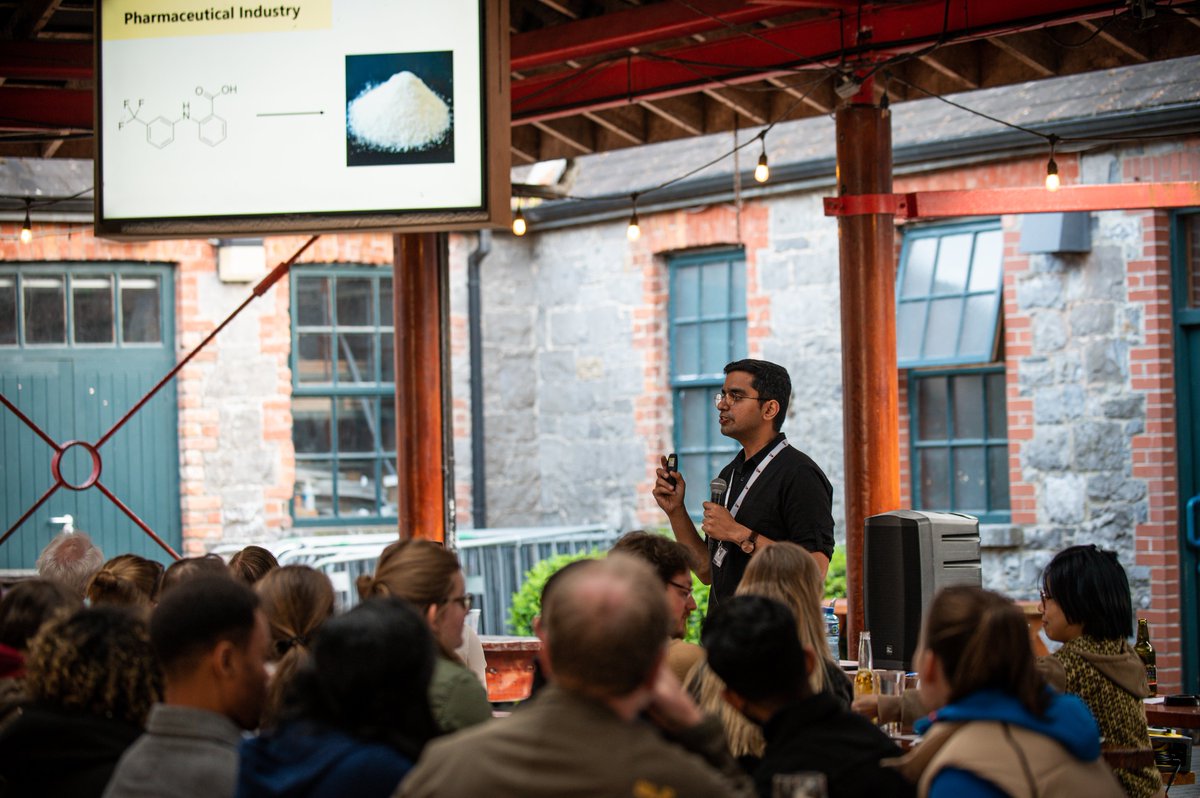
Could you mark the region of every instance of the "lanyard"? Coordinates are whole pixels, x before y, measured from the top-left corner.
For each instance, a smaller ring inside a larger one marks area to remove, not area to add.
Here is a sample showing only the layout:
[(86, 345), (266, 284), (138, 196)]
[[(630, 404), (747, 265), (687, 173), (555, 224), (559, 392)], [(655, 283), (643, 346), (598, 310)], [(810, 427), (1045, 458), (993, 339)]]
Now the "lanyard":
[(756, 468), (746, 483), (736, 501), (730, 510), (731, 517), (736, 517), (742, 503), (751, 487), (761, 474), (778, 454), (788, 445), (788, 441), (784, 439), (771, 450), (770, 452)]

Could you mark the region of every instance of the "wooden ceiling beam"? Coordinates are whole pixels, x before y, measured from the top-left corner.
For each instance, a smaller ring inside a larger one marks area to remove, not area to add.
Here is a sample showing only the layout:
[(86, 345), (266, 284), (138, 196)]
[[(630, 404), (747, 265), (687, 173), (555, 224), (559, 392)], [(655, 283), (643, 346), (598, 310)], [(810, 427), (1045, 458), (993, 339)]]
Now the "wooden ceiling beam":
[(766, 125), (769, 120), (762, 98), (754, 97), (751, 92), (725, 87), (703, 90), (704, 95), (724, 105), (757, 125)]
[(987, 39), (989, 43), (1032, 69), (1042, 77), (1050, 77), (1057, 74), (1059, 60), (1057, 52), (1043, 32), (1021, 32), (1004, 36), (994, 37)]
[(789, 79), (778, 77), (769, 77), (766, 82), (780, 89), (788, 96), (811, 108), (820, 114), (829, 114), (834, 110), (832, 105), (828, 105), (815, 96), (822, 87), (818, 86), (804, 89), (797, 88), (789, 84)]
[(930, 53), (919, 56), (919, 60), (968, 90), (980, 89), (979, 60), (973, 53), (973, 43), (966, 43), (961, 45), (939, 48)]
[(557, 119), (552, 122), (537, 121), (532, 124), (544, 134), (548, 135), (564, 143), (583, 154), (591, 154), (595, 152), (595, 139), (594, 132), (587, 120), (579, 117)]
[(584, 112), (583, 116), (595, 124), (611, 132), (631, 145), (637, 146), (646, 143), (644, 110), (636, 106), (628, 106), (624, 108), (618, 108), (603, 112)]
[(1078, 24), (1101, 40), (1135, 60), (1143, 63), (1148, 62), (1150, 58), (1146, 51), (1146, 47), (1141, 43), (1133, 43), (1128, 35), (1119, 35), (1112, 30), (1113, 25), (1098, 24), (1088, 20), (1080, 20)]
[(639, 103), (641, 107), (676, 126), (692, 136), (699, 136), (705, 133), (703, 121), (704, 117), (703, 108), (697, 108), (697, 100), (682, 97), (656, 99), (652, 102), (647, 101)]

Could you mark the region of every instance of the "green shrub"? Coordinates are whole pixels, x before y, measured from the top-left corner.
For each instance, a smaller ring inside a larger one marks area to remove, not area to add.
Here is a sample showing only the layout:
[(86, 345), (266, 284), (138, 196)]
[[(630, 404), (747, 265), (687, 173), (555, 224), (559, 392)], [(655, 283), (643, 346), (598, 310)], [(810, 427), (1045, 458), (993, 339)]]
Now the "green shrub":
[(693, 572), (691, 575), (693, 591), (693, 596), (697, 605), (696, 611), (689, 617), (686, 630), (685, 640), (691, 643), (700, 644), (701, 628), (707, 613), (710, 586), (703, 584)]
[(545, 583), (553, 574), (566, 565), (577, 560), (603, 557), (603, 552), (594, 550), (586, 553), (562, 554), (539, 561), (525, 574), (522, 587), (513, 594), (507, 624), (511, 634), (521, 636), (533, 636), (532, 621), (540, 611), (541, 596)]
[(846, 598), (846, 554), (844, 546), (836, 547), (831, 559), (827, 575), (824, 594), (826, 598)]

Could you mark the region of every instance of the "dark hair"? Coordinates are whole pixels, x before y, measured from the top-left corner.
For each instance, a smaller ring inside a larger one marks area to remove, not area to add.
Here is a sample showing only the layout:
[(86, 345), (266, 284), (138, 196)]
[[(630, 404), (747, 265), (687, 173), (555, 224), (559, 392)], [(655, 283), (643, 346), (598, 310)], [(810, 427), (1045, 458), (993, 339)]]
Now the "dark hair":
[(681, 573), (689, 573), (692, 563), (692, 558), (688, 549), (676, 541), (663, 536), (642, 531), (633, 531), (620, 538), (609, 551), (624, 553), (642, 560), (653, 567), (664, 585)]
[(162, 578), (160, 588), (160, 596), (184, 582), (197, 578), (208, 578), (220, 576), (233, 579), (223, 559), (215, 553), (210, 553), (202, 556), (185, 558), (176, 561), (168, 566)]
[(162, 677), (149, 640), (145, 622), (127, 608), (110, 605), (79, 610), (71, 616), (47, 623), (31, 644), (25, 685), (35, 703), (43, 707), (116, 719), (143, 728), (152, 704), (162, 698)]
[(250, 545), (240, 550), (231, 557), (228, 566), (231, 575), (250, 585), (254, 585), (270, 571), (279, 568), (279, 564), (276, 558), (268, 549), (255, 545)]
[(929, 608), (922, 633), (922, 646), (940, 658), (950, 689), (949, 701), (954, 702), (983, 689), (997, 689), (1015, 697), (1034, 715), (1041, 717), (1049, 703), (1049, 695), (1043, 679), (1037, 670), (1030, 642), (1028, 627), (1023, 611), (1007, 598), (993, 592), (970, 586), (952, 586), (944, 589), (935, 596)]
[(807, 660), (798, 636), (795, 617), (787, 606), (775, 600), (760, 595), (736, 595), (713, 609), (703, 625), (702, 640), (710, 667), (726, 684), (729, 689), (750, 700), (790, 699), (809, 696)]
[(434, 666), (436, 648), (433, 635), (426, 621), (407, 601), (385, 597), (366, 600), (344, 615), (327, 621), (318, 631), (308, 660), (297, 672), (285, 700), (284, 721), (307, 720), (333, 727), (361, 740), (385, 743), (415, 760), (427, 741), (437, 733), (427, 697)]
[(0, 602), (0, 643), (20, 651), (26, 651), (31, 640), (45, 623), (60, 615), (65, 615), (79, 608), (80, 602), (70, 588), (58, 581), (38, 578), (21, 581), (5, 592)]
[(775, 400), (779, 405), (779, 411), (773, 422), (776, 432), (781, 429), (786, 417), (792, 391), (790, 376), (784, 367), (768, 361), (752, 359), (743, 359), (729, 363), (724, 368), (724, 373), (741, 372), (750, 374), (752, 378), (751, 386), (763, 400)]
[(662, 586), (651, 568), (641, 560), (622, 554), (613, 554), (603, 560), (586, 560), (559, 579), (542, 608), (542, 627), (545, 632), (551, 667), (556, 681), (569, 690), (600, 698), (628, 695), (645, 681), (658, 661), (668, 640), (669, 620)]
[(217, 577), (197, 577), (178, 584), (165, 594), (151, 615), (150, 633), (154, 648), (167, 675), (189, 669), (193, 659), (210, 650), (222, 640), (229, 640), (239, 647), (245, 646), (255, 627), (259, 599), (252, 589), (226, 576)]
[(1099, 639), (1122, 639), (1133, 635), (1133, 613), (1129, 583), (1125, 571), (1119, 563), (1116, 552), (1100, 549), (1093, 545), (1082, 545), (1068, 548), (1058, 553), (1045, 568), (1042, 578), (1042, 591), (1059, 604), (1068, 623), (1081, 624), (1084, 633)]

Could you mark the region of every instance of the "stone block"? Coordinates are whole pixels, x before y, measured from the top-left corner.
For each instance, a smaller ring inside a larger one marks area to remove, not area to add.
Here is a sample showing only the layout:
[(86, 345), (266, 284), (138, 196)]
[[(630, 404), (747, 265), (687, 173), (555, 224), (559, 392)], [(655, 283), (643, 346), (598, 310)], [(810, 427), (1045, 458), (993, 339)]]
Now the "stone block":
[(1101, 402), (1101, 412), (1106, 418), (1121, 419), (1144, 418), (1144, 396), (1135, 395), (1133, 396), (1123, 396), (1105, 400)]
[(986, 548), (990, 549), (1020, 547), (1024, 542), (1024, 532), (1023, 527), (1006, 524), (981, 524), (979, 528), (981, 548)]
[(1115, 333), (1114, 327), (1115, 311), (1114, 305), (1110, 303), (1096, 303), (1092, 302), (1071, 307), (1069, 311), (1070, 331), (1073, 337), (1097, 335), (1111, 335)]
[(1074, 430), (1074, 454), (1073, 461), (1076, 468), (1087, 471), (1115, 471), (1123, 474), (1126, 463), (1126, 440), (1121, 427), (1117, 422), (1097, 422), (1079, 423)]
[(1089, 476), (1087, 484), (1087, 494), (1089, 499), (1095, 502), (1112, 502), (1133, 503), (1145, 498), (1147, 491), (1146, 483), (1142, 480), (1130, 479), (1118, 473), (1105, 473)]
[(1025, 527), (1024, 542), (1025, 550), (1040, 550), (1058, 551), (1062, 546), (1063, 530), (1060, 526), (1040, 526)]
[(1113, 340), (1087, 342), (1084, 348), (1084, 364), (1088, 383), (1124, 383), (1128, 378), (1128, 346), (1124, 342)]
[(1021, 359), (1018, 366), (1018, 383), (1024, 393), (1028, 388), (1050, 385), (1055, 382), (1055, 371), (1054, 366), (1046, 357), (1032, 356)]
[(1125, 261), (1127, 256), (1120, 248), (1098, 243), (1090, 255), (1085, 256), (1083, 268), (1071, 272), (1067, 281), (1066, 290), (1067, 298), (1073, 301), (1098, 300), (1123, 301), (1125, 297)]
[(1066, 427), (1054, 426), (1037, 428), (1033, 437), (1022, 449), (1023, 467), (1040, 471), (1061, 471), (1070, 466), (1070, 433)]
[(1067, 327), (1062, 313), (1048, 310), (1043, 310), (1034, 314), (1033, 321), (1033, 352), (1040, 354), (1060, 350), (1065, 346), (1068, 339)]
[(1047, 308), (1060, 309), (1064, 307), (1062, 279), (1058, 275), (1040, 274), (1035, 274), (1019, 281), (1017, 285), (1017, 298), (1018, 308), (1023, 311), (1027, 311), (1037, 308)]
[(1074, 420), (1079, 418), (1084, 408), (1084, 393), (1079, 385), (1066, 385), (1037, 389), (1034, 393), (1034, 415), (1036, 424), (1056, 424)]
[(1077, 474), (1069, 473), (1047, 477), (1042, 487), (1042, 506), (1049, 521), (1059, 524), (1078, 524), (1084, 520), (1085, 514), (1086, 481), (1084, 477)]

